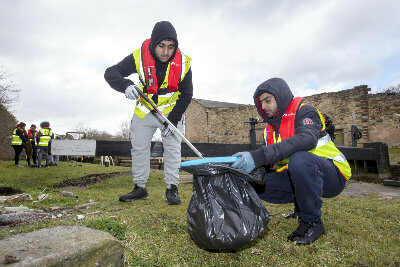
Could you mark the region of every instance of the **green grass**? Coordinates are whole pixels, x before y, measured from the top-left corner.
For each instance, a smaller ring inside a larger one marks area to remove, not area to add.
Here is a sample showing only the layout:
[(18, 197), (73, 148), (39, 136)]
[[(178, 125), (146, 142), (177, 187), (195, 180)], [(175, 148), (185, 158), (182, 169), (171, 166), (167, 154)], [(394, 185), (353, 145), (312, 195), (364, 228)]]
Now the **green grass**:
[(389, 151), (389, 158), (391, 163), (394, 162), (400, 162), (400, 148), (390, 148), (388, 149)]
[[(0, 228), (0, 238), (10, 235), (58, 225), (83, 225), (109, 232), (121, 240), (125, 246), (125, 258), (128, 266), (400, 266), (400, 200), (379, 200), (375, 193), (364, 198), (338, 197), (331, 199), (325, 199), (322, 210), (324, 223), (327, 233), (316, 242), (308, 246), (297, 246), (286, 241), (286, 237), (298, 226), (296, 220), (286, 220), (280, 215), (292, 211), (292, 205), (274, 205), (265, 203), (270, 215), (271, 220), (267, 228), (261, 236), (237, 252), (211, 252), (198, 248), (188, 234), (186, 212), (192, 192), (192, 184), (180, 184), (179, 191), (183, 204), (176, 206), (167, 205), (164, 198), (165, 188), (163, 172), (152, 170), (147, 186), (150, 198), (148, 200), (125, 203), (118, 202), (118, 196), (132, 190), (132, 177), (126, 174), (91, 186), (86, 189), (72, 190), (78, 199), (62, 197), (51, 186), (69, 177), (71, 179), (94, 173), (126, 171), (130, 168), (111, 167), (107, 168), (97, 165), (84, 164), (80, 167), (70, 166), (62, 162), (58, 168), (38, 169), (14, 168), (11, 162), (0, 162), (0, 186), (6, 185), (20, 188), (36, 197), (40, 191), (47, 187), (48, 198), (41, 203), (24, 202), (20, 204), (33, 208), (74, 205), (95, 202), (89, 209), (77, 211), (57, 219), (25, 225)], [(83, 219), (77, 220), (77, 214), (85, 215)]]

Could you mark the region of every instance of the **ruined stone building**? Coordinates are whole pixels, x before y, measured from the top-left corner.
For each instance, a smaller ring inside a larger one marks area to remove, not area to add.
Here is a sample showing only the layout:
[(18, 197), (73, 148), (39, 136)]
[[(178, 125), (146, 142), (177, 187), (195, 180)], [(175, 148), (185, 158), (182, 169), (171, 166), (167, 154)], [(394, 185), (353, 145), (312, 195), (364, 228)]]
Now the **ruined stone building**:
[[(238, 104), (214, 101), (199, 99), (193, 99), (185, 113), (185, 136), (192, 142), (217, 143), (249, 143), (249, 130), (248, 118), (259, 118), (256, 108), (252, 105)], [(263, 122), (263, 126), (262, 129), (266, 126)]]
[[(331, 117), (336, 127), (335, 136), (336, 136), (335, 143), (341, 146), (351, 146), (351, 126), (356, 125), (362, 134), (362, 139), (358, 140), (359, 145), (368, 142), (384, 142), (390, 146), (400, 146), (400, 94), (368, 94), (372, 90), (365, 85), (361, 85), (350, 89), (337, 92), (319, 94), (305, 97), (305, 103), (313, 105), (321, 111)], [(199, 99), (193, 99), (185, 114), (186, 121), (185, 130), (187, 138), (192, 142), (227, 143), (249, 143), (249, 125), (247, 122), (249, 118), (258, 118), (261, 122), (256, 125), (257, 142), (262, 142), (262, 134), (266, 123), (262, 123), (254, 105), (247, 105), (222, 102)]]
[(11, 146), (11, 137), (12, 133), (16, 126), (17, 122), (16, 118), (1, 104), (0, 105), (0, 152), (1, 150), (0, 156), (0, 160), (5, 160), (12, 159), (14, 156), (14, 151), (12, 147)]

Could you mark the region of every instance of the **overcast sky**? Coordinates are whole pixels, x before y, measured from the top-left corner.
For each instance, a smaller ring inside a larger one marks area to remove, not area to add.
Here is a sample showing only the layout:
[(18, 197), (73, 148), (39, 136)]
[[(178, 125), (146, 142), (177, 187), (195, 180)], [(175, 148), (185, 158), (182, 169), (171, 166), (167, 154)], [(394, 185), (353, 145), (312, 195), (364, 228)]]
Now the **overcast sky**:
[[(331, 91), (341, 91), (364, 83), (374, 90), (400, 83), (400, 0), (367, 1), (363, 0), (308, 1), (304, 0), (242, 0), (170, 1), (102, 0), (0, 0), (0, 63), (13, 77), (13, 82), (21, 91), (19, 103), (12, 108), (18, 120), (29, 124), (48, 120), (56, 133), (65, 134), (79, 124), (116, 134), (122, 122), (130, 120), (133, 112), (133, 102), (109, 87), (103, 77), (106, 68), (118, 62), (138, 48), (149, 37), (156, 21), (169, 20), (177, 31), (180, 50), (192, 58), (193, 81), (195, 98), (246, 104), (253, 104), (252, 96), (256, 87), (268, 78), (279, 77), (285, 79), (296, 96), (302, 96)], [(129, 77), (137, 83), (136, 74)]]

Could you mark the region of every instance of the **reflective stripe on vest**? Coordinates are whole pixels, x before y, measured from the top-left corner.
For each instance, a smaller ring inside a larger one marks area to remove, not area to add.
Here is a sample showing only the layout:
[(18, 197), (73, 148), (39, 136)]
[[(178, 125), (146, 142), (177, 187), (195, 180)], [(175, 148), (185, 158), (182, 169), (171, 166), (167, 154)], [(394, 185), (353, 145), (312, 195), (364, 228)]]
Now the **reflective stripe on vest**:
[[(155, 62), (151, 55), (148, 47), (151, 39), (147, 39), (143, 44), (141, 48), (133, 52), (136, 68), (140, 80), (139, 87), (143, 92), (144, 86), (146, 86), (148, 91), (147, 96), (164, 115), (172, 111), (181, 93), (177, 90), (179, 82), (182, 81), (190, 68), (190, 64), (191, 58), (182, 53), (178, 48), (172, 61), (168, 65), (163, 83), (160, 87), (160, 89), (169, 88), (169, 93), (162, 95), (158, 95), (158, 101), (156, 105), (152, 99), (153, 95), (157, 93), (158, 87), (156, 76), (156, 70), (151, 67), (155, 65)], [(136, 105), (134, 113), (140, 118), (144, 118), (149, 113), (152, 108), (147, 102), (140, 98), (140, 99), (136, 101)], [(149, 78), (153, 77), (152, 86), (150, 89), (150, 83)]]
[[(276, 140), (274, 129), (271, 125), (267, 125), (264, 131), (264, 138), (267, 145), (269, 144), (278, 143), (284, 140), (289, 138), (295, 134), (295, 127), (294, 123), (295, 117), (297, 110), (301, 108), (305, 104), (300, 104), (303, 98), (294, 98), (289, 105), (282, 118), (281, 124), (280, 126), (278, 140)], [(307, 151), (323, 158), (332, 159), (334, 164), (336, 165), (344, 177), (349, 180), (351, 176), (351, 168), (344, 155), (339, 151), (331, 140), (328, 134), (319, 139), (316, 147), (309, 151)], [(286, 158), (276, 164), (278, 165), (277, 171), (279, 172), (284, 170), (288, 168), (289, 158)], [(317, 111), (321, 119), (321, 122), (324, 123), (325, 121), (321, 113), (317, 108)], [(323, 124), (321, 131), (322, 131), (326, 128)]]
[(16, 134), (17, 130), (21, 128), (19, 128), (18, 127), (14, 129), (13, 134), (11, 139), (11, 143), (12, 147), (14, 145), (22, 145), (22, 140), (19, 135)]
[(39, 131), (41, 134), (39, 141), (38, 146), (48, 146), (50, 139), (51, 139), (52, 131), (51, 129), (45, 128), (46, 129), (42, 129)]

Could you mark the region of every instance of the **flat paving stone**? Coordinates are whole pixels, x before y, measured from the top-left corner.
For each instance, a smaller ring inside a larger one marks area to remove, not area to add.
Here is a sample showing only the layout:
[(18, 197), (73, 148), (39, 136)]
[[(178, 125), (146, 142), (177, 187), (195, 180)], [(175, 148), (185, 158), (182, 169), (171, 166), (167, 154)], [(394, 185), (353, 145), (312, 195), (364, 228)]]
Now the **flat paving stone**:
[(52, 228), (46, 228), (23, 234), (14, 235), (0, 240), (0, 266), (99, 266), (123, 266), (124, 260), (124, 248), (121, 242), (108, 233), (81, 226), (59, 226)]

